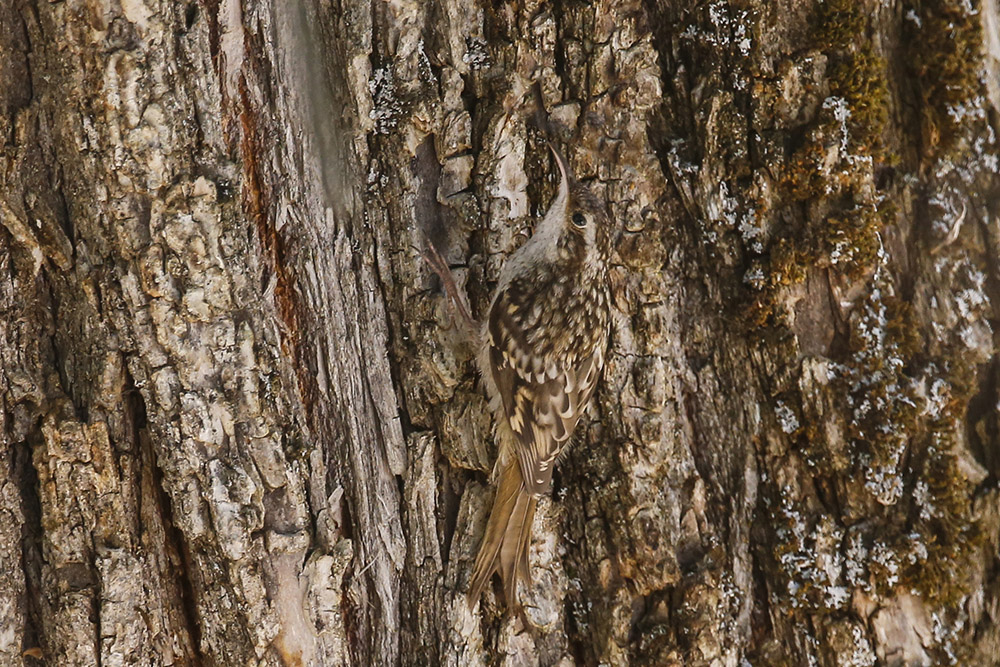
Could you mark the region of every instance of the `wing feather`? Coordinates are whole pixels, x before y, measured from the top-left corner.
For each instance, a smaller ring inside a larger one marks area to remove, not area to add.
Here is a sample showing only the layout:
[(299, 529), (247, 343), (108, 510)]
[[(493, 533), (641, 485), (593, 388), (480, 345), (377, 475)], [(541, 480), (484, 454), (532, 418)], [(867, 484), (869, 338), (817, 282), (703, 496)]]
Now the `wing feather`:
[(487, 329), (492, 378), (500, 396), (503, 413), (518, 443), (516, 451), (526, 490), (535, 495), (548, 492), (551, 487), (553, 465), (571, 436), (595, 388), (603, 362), (604, 352), (600, 345), (582, 359), (566, 354), (566, 364), (555, 358), (545, 358), (533, 354), (526, 335), (515, 317), (517, 311), (508, 304), (505, 294), (501, 293), (491, 309)]

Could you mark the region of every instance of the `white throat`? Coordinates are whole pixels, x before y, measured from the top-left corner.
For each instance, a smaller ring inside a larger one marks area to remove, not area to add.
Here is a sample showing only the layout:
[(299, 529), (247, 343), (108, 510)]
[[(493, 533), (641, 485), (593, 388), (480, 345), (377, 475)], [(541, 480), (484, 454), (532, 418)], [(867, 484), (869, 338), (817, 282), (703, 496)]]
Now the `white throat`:
[(505, 288), (513, 278), (527, 270), (528, 266), (535, 266), (541, 263), (557, 261), (558, 242), (565, 226), (569, 197), (568, 181), (564, 172), (557, 195), (550, 206), (546, 214), (536, 226), (529, 240), (510, 257), (501, 270), (498, 288)]

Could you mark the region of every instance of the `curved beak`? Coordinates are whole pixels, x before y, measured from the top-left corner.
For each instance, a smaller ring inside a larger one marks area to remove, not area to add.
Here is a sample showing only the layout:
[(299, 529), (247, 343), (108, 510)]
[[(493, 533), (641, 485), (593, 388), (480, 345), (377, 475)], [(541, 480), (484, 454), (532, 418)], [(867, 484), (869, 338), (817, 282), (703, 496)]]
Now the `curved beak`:
[(572, 175), (567, 161), (562, 154), (551, 141), (546, 141), (547, 144), (554, 157), (560, 172), (561, 178), (559, 188), (558, 197), (564, 197), (568, 200), (569, 192), (569, 186), (572, 179)]

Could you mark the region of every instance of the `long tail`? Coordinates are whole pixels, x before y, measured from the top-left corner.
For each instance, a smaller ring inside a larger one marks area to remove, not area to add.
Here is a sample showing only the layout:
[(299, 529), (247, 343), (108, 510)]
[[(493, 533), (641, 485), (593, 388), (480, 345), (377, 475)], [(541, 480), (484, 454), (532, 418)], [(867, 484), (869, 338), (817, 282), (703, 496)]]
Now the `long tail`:
[(517, 607), (517, 584), (519, 579), (529, 583), (528, 548), (533, 518), (536, 510), (537, 498), (526, 491), (518, 464), (516, 460), (509, 463), (502, 472), (486, 530), (475, 564), (467, 596), (467, 603), (471, 609), (479, 599), (484, 587), (494, 572), (499, 572), (503, 583), (508, 606), (511, 610)]

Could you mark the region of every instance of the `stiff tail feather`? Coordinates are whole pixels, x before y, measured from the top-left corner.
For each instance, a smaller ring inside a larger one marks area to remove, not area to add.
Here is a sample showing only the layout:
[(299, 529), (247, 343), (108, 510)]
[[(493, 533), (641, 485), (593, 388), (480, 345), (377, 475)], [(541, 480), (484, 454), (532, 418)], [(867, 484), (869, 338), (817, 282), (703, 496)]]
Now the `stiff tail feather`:
[(479, 599), (483, 589), (494, 572), (499, 572), (503, 583), (506, 600), (510, 610), (517, 607), (517, 584), (520, 579), (530, 584), (530, 576), (528, 564), (528, 547), (530, 540), (531, 527), (537, 504), (537, 498), (526, 491), (517, 461), (512, 461), (506, 466), (501, 475), (485, 534), (476, 560), (467, 595), (467, 603), (471, 609)]

